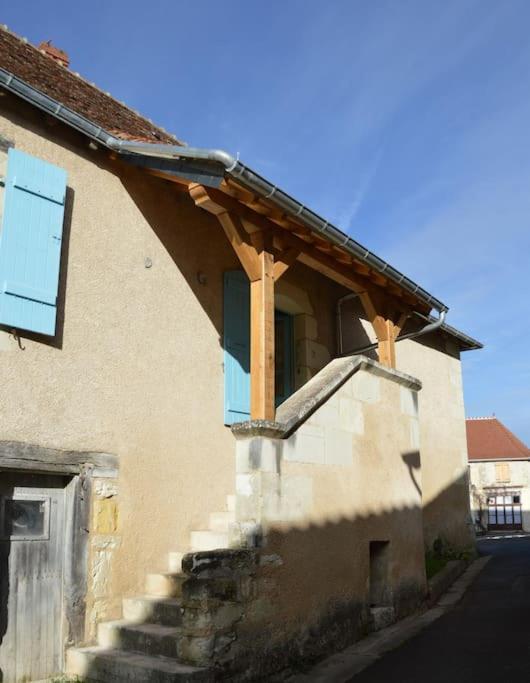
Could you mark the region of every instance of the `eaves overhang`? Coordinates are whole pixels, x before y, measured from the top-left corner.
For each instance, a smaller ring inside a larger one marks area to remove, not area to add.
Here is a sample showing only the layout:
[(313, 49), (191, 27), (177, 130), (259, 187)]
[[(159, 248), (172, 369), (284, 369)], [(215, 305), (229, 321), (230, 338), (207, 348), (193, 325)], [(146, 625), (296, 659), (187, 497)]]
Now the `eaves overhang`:
[[(229, 154), (221, 150), (194, 149), (184, 146), (153, 143), (139, 143), (123, 140), (9, 72), (0, 67), (0, 85), (10, 92), (83, 134), (95, 142), (118, 153), (124, 160), (135, 165), (158, 170), (218, 188), (223, 179), (228, 176), (238, 184), (245, 186), (280, 209), (285, 214), (293, 216), (321, 238), (350, 254), (354, 258), (416, 298), (425, 306), (440, 312), (448, 310), (448, 306), (419, 285), (328, 221)], [(444, 323), (441, 328), (458, 339), (465, 348), (474, 349), (482, 348), (482, 344)]]

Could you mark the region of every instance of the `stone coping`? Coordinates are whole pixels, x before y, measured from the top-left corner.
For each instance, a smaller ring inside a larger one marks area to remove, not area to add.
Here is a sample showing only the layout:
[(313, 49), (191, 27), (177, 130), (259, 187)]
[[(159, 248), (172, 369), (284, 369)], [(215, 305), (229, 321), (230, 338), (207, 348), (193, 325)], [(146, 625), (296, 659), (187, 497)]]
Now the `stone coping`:
[(353, 355), (334, 359), (297, 391), (286, 400), (276, 411), (276, 417), (275, 421), (261, 420), (252, 420), (232, 425), (232, 431), (236, 438), (240, 439), (255, 436), (262, 436), (283, 439), (287, 438), (295, 431), (334, 393), (355, 373), (362, 370), (416, 391), (420, 390), (422, 386), (418, 379), (397, 370), (384, 366), (376, 361), (365, 356), (359, 355)]

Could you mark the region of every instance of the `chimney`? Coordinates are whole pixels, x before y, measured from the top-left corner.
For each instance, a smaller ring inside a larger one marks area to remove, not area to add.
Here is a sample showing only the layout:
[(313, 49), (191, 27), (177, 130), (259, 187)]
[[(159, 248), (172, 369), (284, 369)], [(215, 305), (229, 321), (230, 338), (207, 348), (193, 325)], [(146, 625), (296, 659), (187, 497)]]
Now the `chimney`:
[(56, 47), (51, 44), (51, 40), (40, 42), (38, 49), (44, 53), (49, 57), (64, 67), (68, 68), (69, 64), (69, 58), (66, 52)]

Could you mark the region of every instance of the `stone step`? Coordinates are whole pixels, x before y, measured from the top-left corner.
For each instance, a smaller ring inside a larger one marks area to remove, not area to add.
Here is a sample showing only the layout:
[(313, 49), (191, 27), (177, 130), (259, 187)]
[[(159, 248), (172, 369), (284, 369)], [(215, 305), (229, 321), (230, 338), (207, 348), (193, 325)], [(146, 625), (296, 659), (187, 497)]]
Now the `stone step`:
[(104, 648), (137, 652), (151, 656), (161, 656), (178, 659), (178, 638), (180, 634), (179, 628), (154, 624), (134, 624), (123, 620), (121, 621), (103, 622), (98, 625), (98, 645)]
[(236, 506), (236, 496), (233, 494), (229, 495), (228, 494), (226, 498), (227, 504), (226, 502), (227, 511), (236, 513), (235, 512)]
[(146, 575), (146, 594), (153, 597), (175, 598), (180, 596), (182, 583), (188, 578), (184, 574), (169, 572), (171, 573), (154, 573)]
[(175, 551), (169, 553), (168, 561), (169, 571), (173, 573), (178, 573), (182, 571), (182, 562), (183, 558), (186, 553)]
[(186, 665), (165, 657), (154, 657), (132, 652), (127, 652), (98, 647), (71, 649), (67, 651), (66, 664), (66, 673), (71, 676), (78, 676), (84, 681), (107, 683), (185, 683), (193, 681), (208, 683), (214, 680), (213, 674), (206, 669)]
[(191, 547), (195, 552), (228, 548), (228, 534), (226, 533), (209, 530), (201, 530), (197, 531), (192, 531), (190, 535), (191, 537)]
[(134, 623), (150, 623), (159, 624), (167, 626), (179, 626), (182, 621), (182, 610), (180, 600), (173, 598), (159, 598), (148, 596), (134, 596), (136, 597), (126, 598), (122, 600), (124, 619)]
[(231, 511), (225, 511), (223, 512), (214, 512), (209, 515), (209, 529), (213, 531), (218, 531), (228, 533), (231, 524), (235, 523), (235, 512)]

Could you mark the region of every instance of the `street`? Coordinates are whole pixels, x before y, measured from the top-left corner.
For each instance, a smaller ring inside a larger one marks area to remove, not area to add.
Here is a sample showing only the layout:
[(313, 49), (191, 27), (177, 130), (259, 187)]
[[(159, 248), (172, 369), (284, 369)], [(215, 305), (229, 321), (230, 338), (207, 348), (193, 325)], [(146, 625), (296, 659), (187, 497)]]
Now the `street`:
[(402, 646), (384, 656), (371, 666), (352, 678), (355, 683), (386, 683), (390, 682), (417, 683), (453, 682), (451, 683), (530, 681), (530, 537), (483, 539), (478, 544), (480, 553), (493, 557), (467, 591), (459, 604)]

